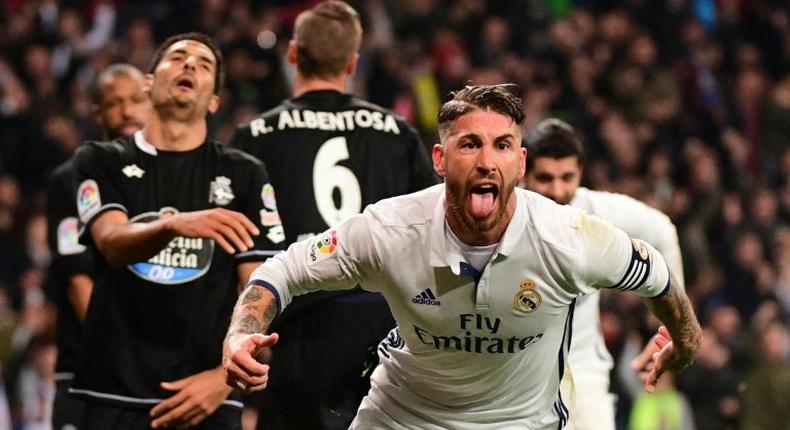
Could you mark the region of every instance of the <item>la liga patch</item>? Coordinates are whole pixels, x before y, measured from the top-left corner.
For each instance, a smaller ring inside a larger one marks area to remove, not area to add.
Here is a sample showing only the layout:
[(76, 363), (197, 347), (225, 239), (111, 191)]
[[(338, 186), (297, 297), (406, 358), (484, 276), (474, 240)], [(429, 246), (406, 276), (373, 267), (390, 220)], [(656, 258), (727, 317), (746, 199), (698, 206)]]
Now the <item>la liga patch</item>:
[(82, 182), (79, 186), (77, 192), (77, 207), (80, 218), (85, 223), (97, 209), (101, 207), (101, 199), (98, 186), (95, 180), (89, 179)]

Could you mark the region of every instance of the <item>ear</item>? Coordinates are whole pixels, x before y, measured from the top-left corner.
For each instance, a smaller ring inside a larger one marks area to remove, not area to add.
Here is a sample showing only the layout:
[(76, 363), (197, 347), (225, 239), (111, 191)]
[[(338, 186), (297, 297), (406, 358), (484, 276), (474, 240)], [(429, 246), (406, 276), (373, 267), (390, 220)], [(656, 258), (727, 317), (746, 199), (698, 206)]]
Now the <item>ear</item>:
[(444, 177), (446, 173), (446, 163), (443, 144), (438, 143), (433, 146), (432, 151), (432, 158), (434, 166), (435, 171), (439, 176)]
[(212, 94), (210, 101), (209, 99), (208, 107), (208, 111), (213, 114), (214, 113), (219, 109), (220, 105), (220, 98), (217, 94)]
[(298, 48), (295, 40), (290, 40), (289, 43), (286, 55), (289, 63), (295, 65), (297, 64), (297, 60)]
[(353, 75), (356, 69), (358, 62), (359, 58), (359, 54), (355, 52), (349, 60), (345, 67), (345, 70), (346, 74), (350, 76)]
[(524, 177), (524, 176), (526, 172), (526, 167), (527, 149), (521, 146), (520, 151), (520, 162), (519, 173), (518, 177), (520, 178)]
[(141, 90), (145, 93), (150, 93), (153, 84), (154, 76), (152, 73), (149, 73), (144, 76), (142, 85)]

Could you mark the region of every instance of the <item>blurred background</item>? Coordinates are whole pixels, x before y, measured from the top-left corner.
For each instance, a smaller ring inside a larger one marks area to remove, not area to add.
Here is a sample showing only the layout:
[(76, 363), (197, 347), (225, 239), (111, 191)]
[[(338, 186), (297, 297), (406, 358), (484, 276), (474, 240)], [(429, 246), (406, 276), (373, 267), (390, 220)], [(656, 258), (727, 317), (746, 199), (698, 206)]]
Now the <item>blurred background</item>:
[[(684, 258), (686, 284), (706, 334), (697, 362), (678, 378), (667, 377), (662, 384), (665, 402), (646, 397), (628, 362), (657, 328), (636, 295), (604, 295), (602, 319), (607, 344), (619, 362), (613, 373), (620, 428), (649, 429), (689, 428), (690, 422), (698, 429), (790, 429), (790, 170), (790, 3), (779, 0), (496, 0), (359, 0), (350, 2), (362, 15), (365, 35), (353, 92), (404, 116), (421, 131), (427, 147), (436, 142), (436, 112), (451, 91), (469, 83), (520, 83), (528, 127), (548, 117), (560, 117), (575, 126), (583, 136), (588, 154), (584, 184), (592, 188), (626, 193), (666, 212), (677, 226)], [(90, 84), (98, 71), (116, 61), (128, 62), (146, 71), (155, 47), (167, 36), (186, 31), (202, 31), (218, 39), (226, 58), (227, 80), (220, 111), (209, 119), (213, 136), (225, 141), (236, 125), (288, 97), (293, 73), (283, 58), (295, 16), (316, 1), (175, 0), (106, 1), (0, 0), (0, 358), (4, 387), (0, 391), (0, 429), (47, 429), (53, 389), (54, 308), (49, 299), (44, 276), (50, 257), (46, 242), (43, 189), (51, 169), (71, 156), (84, 140), (98, 138), (91, 116)], [(665, 410), (666, 403), (683, 406)]]

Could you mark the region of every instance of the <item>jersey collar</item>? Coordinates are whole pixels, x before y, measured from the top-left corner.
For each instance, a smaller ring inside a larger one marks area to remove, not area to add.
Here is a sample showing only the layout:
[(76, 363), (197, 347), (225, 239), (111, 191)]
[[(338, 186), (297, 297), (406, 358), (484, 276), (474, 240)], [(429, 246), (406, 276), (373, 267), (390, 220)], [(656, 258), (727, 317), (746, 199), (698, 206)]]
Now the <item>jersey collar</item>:
[[(461, 272), (460, 263), (464, 259), (448, 241), (445, 232), (446, 217), (445, 206), (446, 193), (444, 184), (442, 185), (440, 195), (435, 205), (431, 224), (429, 229), (430, 241), (430, 263), (432, 267), (450, 267), (453, 273), (457, 275)], [(523, 190), (517, 188), (513, 191), (516, 198), (516, 208), (497, 250), (492, 257), (492, 262), (500, 254), (506, 257), (512, 254), (526, 225), (527, 215), (526, 200), (522, 194)]]
[(141, 130), (139, 130), (134, 133), (134, 140), (135, 144), (138, 148), (144, 152), (157, 157), (157, 149), (145, 139), (143, 135)]

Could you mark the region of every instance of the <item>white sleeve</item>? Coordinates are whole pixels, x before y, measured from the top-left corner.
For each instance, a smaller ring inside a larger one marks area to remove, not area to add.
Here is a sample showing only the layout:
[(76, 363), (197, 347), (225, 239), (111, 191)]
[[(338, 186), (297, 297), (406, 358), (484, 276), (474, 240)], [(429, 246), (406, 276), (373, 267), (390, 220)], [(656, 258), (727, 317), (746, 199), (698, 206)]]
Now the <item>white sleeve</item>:
[(598, 217), (579, 213), (578, 230), (578, 255), (574, 275), (577, 285), (588, 286), (596, 289), (609, 288), (624, 291), (633, 291), (644, 297), (657, 297), (669, 290), (669, 271), (662, 255), (651, 245), (639, 239), (632, 239), (624, 232)]
[(375, 222), (369, 215), (356, 215), (320, 235), (292, 244), (285, 252), (275, 255), (253, 271), (249, 283), (264, 287), (274, 294), (279, 312), (290, 303), (294, 296), (320, 290), (336, 290), (349, 289), (361, 283), (366, 274), (374, 272), (381, 265), (373, 242), (370, 223)]
[(684, 289), (684, 278), (682, 258), (676, 227), (668, 216), (662, 212), (634, 198), (620, 194), (586, 190), (582, 197), (587, 199), (591, 212), (623, 230), (631, 237), (643, 240), (654, 246), (661, 253), (680, 288)]

